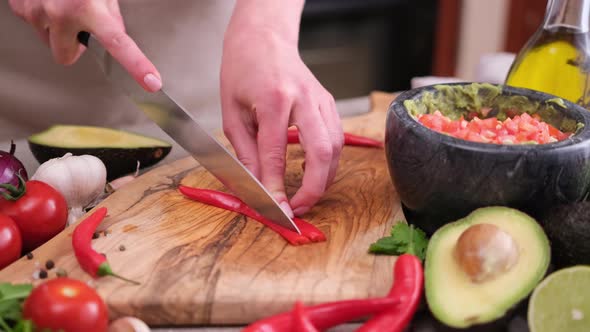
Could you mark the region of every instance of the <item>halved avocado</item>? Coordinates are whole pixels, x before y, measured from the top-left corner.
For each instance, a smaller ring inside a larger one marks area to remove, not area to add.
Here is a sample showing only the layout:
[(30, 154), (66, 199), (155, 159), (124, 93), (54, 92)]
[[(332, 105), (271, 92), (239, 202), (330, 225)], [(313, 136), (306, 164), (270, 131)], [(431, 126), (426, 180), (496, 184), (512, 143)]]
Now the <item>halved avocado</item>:
[(133, 173), (136, 169), (138, 160), (141, 168), (149, 167), (157, 163), (167, 156), (172, 146), (167, 142), (154, 138), (125, 131), (101, 127), (68, 125), (55, 125), (42, 132), (33, 135), (28, 138), (29, 147), (37, 161), (41, 163), (53, 158), (60, 157), (69, 152), (75, 155), (89, 154), (97, 157), (102, 160), (107, 169), (107, 177), (109, 181), (127, 174)]
[(494, 206), (477, 209), (464, 218), (444, 226), (435, 232), (429, 242), (425, 265), (425, 291), (428, 305), (434, 316), (444, 324), (457, 328), (464, 328), (474, 325), (489, 323), (503, 317), (511, 309), (528, 296), (546, 274), (550, 260), (550, 247), (548, 239), (540, 225), (529, 215), (511, 208)]

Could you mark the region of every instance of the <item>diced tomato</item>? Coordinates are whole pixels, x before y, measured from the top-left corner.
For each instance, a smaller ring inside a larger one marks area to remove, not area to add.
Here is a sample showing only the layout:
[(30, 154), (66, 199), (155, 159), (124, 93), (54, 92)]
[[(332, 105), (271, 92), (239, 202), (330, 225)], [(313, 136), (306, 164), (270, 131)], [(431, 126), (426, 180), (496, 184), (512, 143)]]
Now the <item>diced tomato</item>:
[(435, 115), (428, 114), (421, 116), (419, 120), (422, 124), (431, 129), (438, 131), (442, 131), (443, 123), (443, 121), (441, 117)]
[(477, 133), (473, 132), (469, 132), (467, 136), (467, 140), (477, 142), (482, 142), (487, 141), (482, 136)]
[[(543, 122), (538, 114), (531, 115), (526, 112), (500, 122), (497, 118), (480, 119), (475, 112), (473, 119), (466, 120), (462, 117), (457, 120), (452, 120), (438, 111), (431, 114), (426, 114), (418, 116), (418, 121), (430, 129), (462, 139), (478, 142), (484, 142), (500, 144), (514, 144), (535, 142), (540, 144), (560, 141), (570, 137), (573, 133), (565, 133), (551, 125)], [(482, 110), (482, 115), (490, 110)]]
[(484, 129), (483, 131), (482, 129), (481, 135), (486, 138), (491, 139), (495, 138), (497, 135), (497, 133), (493, 131), (488, 129)]
[(483, 128), (489, 130), (496, 130), (496, 126), (498, 125), (498, 121), (497, 118), (487, 118), (489, 119), (481, 120), (480, 125)]
[(451, 134), (456, 132), (460, 129), (461, 123), (460, 121), (450, 121), (446, 123), (445, 123), (443, 128), (443, 132), (445, 132)]

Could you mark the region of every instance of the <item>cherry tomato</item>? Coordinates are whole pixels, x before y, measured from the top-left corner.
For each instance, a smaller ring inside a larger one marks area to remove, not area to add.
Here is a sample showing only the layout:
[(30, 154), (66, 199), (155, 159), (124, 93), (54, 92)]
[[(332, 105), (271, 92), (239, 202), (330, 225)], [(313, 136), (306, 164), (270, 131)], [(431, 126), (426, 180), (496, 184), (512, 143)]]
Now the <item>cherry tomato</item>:
[(32, 320), (37, 330), (49, 329), (53, 331), (76, 332), (103, 332), (107, 330), (108, 324), (108, 311), (105, 303), (96, 291), (85, 283), (74, 279), (61, 277), (50, 280), (34, 288), (24, 303), (23, 312), (24, 318)]
[(27, 251), (31, 251), (44, 243), (53, 237), (65, 228), (68, 215), (67, 204), (63, 196), (59, 192), (49, 185), (40, 181), (32, 180), (26, 182), (24, 195), (16, 200), (10, 200), (0, 197), (0, 213), (4, 214), (12, 218), (16, 223), (21, 233), (23, 244), (23, 250)]
[(2, 269), (10, 264), (19, 258), (22, 250), (22, 240), (20, 232), (15, 222), (10, 217), (0, 214), (0, 269)]

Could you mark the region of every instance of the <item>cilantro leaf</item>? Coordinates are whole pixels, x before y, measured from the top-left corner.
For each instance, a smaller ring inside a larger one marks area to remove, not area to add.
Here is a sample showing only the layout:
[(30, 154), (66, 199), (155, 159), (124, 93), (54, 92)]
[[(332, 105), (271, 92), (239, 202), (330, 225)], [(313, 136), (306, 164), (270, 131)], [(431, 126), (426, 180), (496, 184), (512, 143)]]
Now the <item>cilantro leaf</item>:
[(0, 331), (12, 332), (31, 331), (31, 326), (30, 322), (24, 321), (22, 319), (22, 303), (29, 295), (33, 287), (31, 284), (19, 284), (15, 285), (8, 283), (0, 283)]
[(382, 238), (370, 245), (369, 252), (378, 254), (397, 255), (405, 254), (405, 253), (414, 255), (424, 261), (428, 240), (425, 233), (412, 225), (409, 225), (403, 222), (398, 222), (392, 227), (391, 236)]
[(30, 293), (33, 287), (31, 284), (19, 284), (15, 285), (8, 283), (0, 283), (0, 301), (15, 299), (25, 299)]
[(399, 246), (394, 240), (392, 237), (385, 237), (380, 239), (376, 242), (370, 245), (370, 249), (369, 247), (370, 252), (379, 253), (385, 253), (394, 255), (398, 252), (399, 248)]

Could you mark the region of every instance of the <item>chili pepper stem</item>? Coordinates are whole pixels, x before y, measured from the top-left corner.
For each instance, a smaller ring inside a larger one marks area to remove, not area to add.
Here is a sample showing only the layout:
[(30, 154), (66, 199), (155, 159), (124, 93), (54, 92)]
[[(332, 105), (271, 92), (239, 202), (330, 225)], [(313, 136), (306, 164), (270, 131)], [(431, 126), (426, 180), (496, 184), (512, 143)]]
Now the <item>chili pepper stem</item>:
[(136, 285), (140, 285), (140, 282), (135, 281), (124, 277), (117, 274), (113, 272), (109, 264), (105, 262), (101, 264), (100, 265), (98, 269), (97, 274), (97, 275), (102, 277), (105, 276), (111, 276)]

